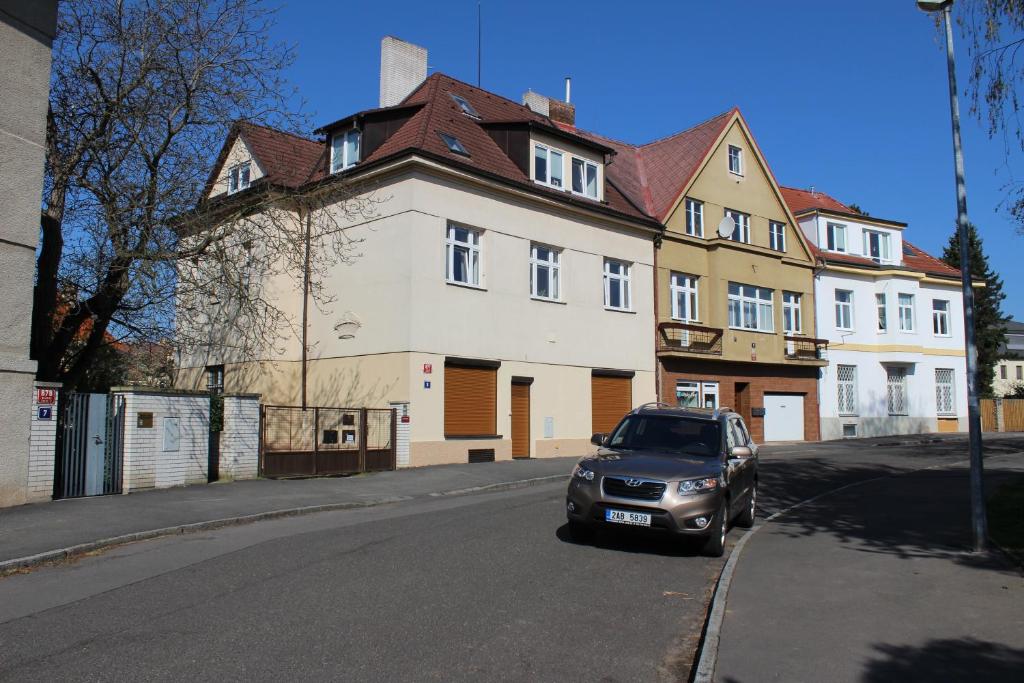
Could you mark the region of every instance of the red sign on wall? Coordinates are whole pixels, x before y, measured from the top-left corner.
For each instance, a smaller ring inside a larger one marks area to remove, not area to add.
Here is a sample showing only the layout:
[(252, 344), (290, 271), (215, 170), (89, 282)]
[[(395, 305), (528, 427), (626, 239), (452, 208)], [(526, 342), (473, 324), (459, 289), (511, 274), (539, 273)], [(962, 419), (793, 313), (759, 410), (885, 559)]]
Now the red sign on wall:
[(56, 389), (48, 388), (37, 388), (37, 404), (44, 405), (51, 405), (56, 403)]
[(432, 364), (428, 363), (424, 363), (426, 364), (423, 364), (423, 373), (426, 374), (432, 374)]

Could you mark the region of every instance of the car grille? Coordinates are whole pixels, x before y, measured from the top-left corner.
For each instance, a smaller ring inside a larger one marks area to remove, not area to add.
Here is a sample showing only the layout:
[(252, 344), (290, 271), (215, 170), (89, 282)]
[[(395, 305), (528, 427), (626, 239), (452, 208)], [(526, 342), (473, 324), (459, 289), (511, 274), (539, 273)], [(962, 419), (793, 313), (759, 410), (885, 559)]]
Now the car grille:
[(652, 501), (660, 500), (666, 489), (666, 483), (644, 480), (638, 480), (642, 483), (637, 486), (628, 486), (626, 478), (604, 477), (602, 482), (604, 494), (616, 497)]

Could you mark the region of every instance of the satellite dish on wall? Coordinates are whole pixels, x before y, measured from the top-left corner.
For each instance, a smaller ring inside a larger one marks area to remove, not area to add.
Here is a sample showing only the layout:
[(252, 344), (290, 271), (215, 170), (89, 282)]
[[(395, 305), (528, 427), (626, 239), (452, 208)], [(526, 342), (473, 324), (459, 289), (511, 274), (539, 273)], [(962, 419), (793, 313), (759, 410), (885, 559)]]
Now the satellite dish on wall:
[(730, 238), (736, 228), (735, 221), (729, 216), (725, 216), (718, 225), (717, 231), (719, 236), (723, 238)]

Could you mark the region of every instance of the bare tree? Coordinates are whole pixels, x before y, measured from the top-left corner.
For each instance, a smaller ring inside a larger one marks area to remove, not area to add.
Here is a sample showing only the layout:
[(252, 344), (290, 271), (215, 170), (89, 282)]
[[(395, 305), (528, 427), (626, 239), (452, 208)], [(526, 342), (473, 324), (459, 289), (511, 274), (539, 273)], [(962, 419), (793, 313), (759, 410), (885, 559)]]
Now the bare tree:
[[(333, 263), (355, 257), (355, 244), (346, 238), (345, 227), (352, 215), (372, 212), (372, 202), (359, 190), (334, 183), (304, 191), (264, 184), (225, 202), (201, 200), (214, 159), (236, 120), (258, 120), (287, 130), (306, 128), (293, 91), (282, 76), (293, 57), (292, 48), (269, 40), (273, 14), (260, 0), (79, 0), (61, 4), (58, 33), (54, 46), (44, 196), (33, 315), (32, 356), (38, 361), (40, 378), (76, 386), (103, 345), (125, 337), (137, 342), (172, 339), (186, 349), (229, 341), (238, 354), (268, 348), (290, 333), (293, 322), (280, 305), (284, 285), (303, 288), (321, 307), (330, 301), (320, 282)], [(219, 324), (215, 339), (210, 327), (194, 324), (205, 319)]]

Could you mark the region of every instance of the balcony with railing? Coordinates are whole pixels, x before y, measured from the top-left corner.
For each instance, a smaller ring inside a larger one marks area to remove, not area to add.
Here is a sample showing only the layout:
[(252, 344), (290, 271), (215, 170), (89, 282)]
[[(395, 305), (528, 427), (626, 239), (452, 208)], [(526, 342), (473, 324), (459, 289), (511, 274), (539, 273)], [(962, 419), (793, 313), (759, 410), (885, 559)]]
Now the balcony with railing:
[(797, 336), (785, 336), (785, 359), (793, 361), (808, 361), (814, 364), (822, 365), (827, 364), (827, 354), (828, 340)]
[(661, 322), (658, 326), (658, 352), (671, 353), (675, 352), (693, 354), (722, 356), (723, 328), (714, 328), (680, 322)]

